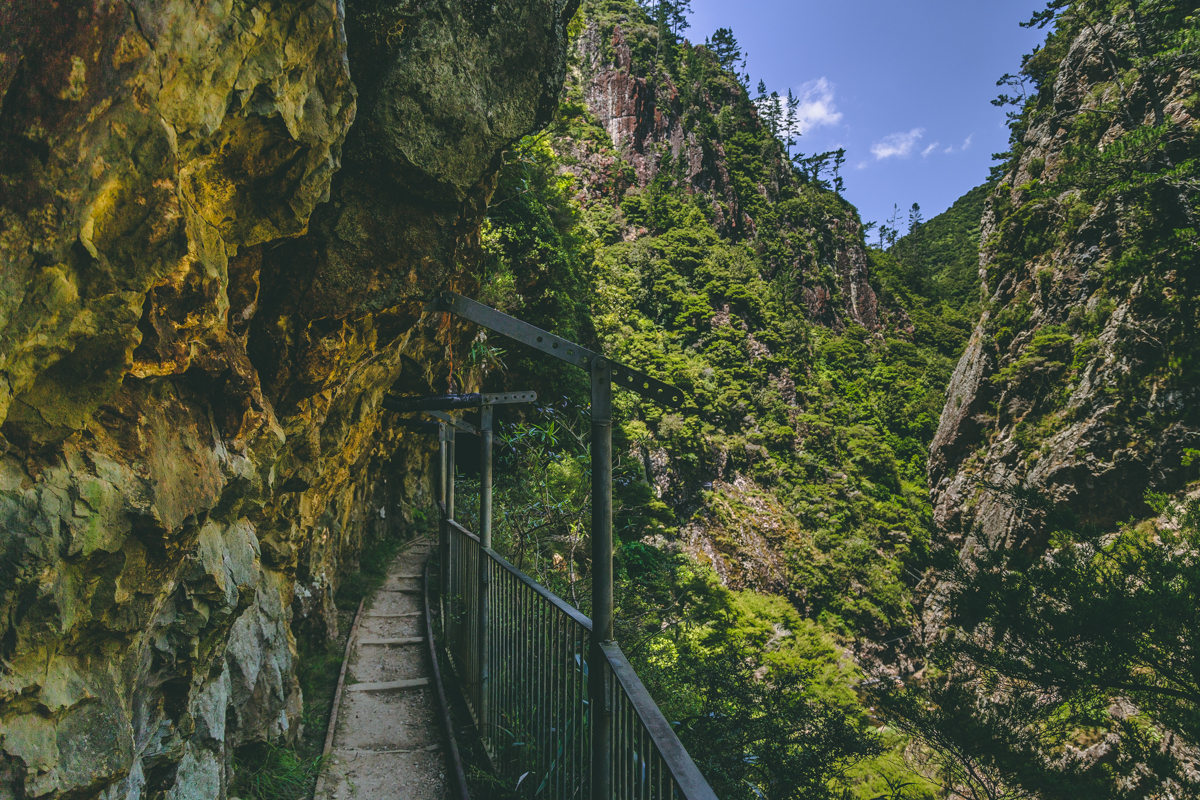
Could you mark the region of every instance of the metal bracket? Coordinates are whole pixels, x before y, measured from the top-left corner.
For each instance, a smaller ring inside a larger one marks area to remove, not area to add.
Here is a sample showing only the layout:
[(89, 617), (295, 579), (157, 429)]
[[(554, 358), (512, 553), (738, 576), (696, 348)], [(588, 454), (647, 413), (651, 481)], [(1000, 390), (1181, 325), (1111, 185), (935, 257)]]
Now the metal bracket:
[(436, 411), (430, 411), (426, 413), (438, 420), (465, 432), (478, 435), (480, 430), (475, 426), (467, 422), (456, 419), (445, 413)]
[(446, 410), (462, 408), (474, 408), (485, 406), (534, 402), (537, 398), (536, 393), (531, 391), (524, 392), (451, 394), (415, 397), (407, 396), (385, 395), (382, 402), (383, 407), (388, 410), (401, 413), (423, 411)]
[(604, 357), (610, 362), (612, 379), (618, 384), (662, 405), (681, 409), (685, 407), (684, 393), (678, 388), (630, 367), (608, 359), (600, 354), (458, 294), (446, 291), (429, 309), (449, 312), (585, 370), (590, 371), (592, 360)]

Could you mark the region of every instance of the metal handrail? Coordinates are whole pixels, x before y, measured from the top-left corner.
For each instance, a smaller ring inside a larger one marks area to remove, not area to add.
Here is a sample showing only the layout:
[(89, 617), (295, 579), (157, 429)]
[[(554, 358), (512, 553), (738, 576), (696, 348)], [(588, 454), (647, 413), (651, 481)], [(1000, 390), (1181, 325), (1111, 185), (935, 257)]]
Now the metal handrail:
[[(443, 597), (447, 655), (493, 767), (519, 795), (534, 798), (587, 798), (591, 784), (591, 710), (588, 694), (592, 624), (588, 617), (510, 563), (455, 520), (442, 519), (450, 561)], [(617, 644), (600, 643), (612, 756), (609, 762), (611, 797), (635, 800), (717, 800), (712, 791)], [(487, 671), (476, 645), (480, 640), (479, 587), (487, 587)], [(481, 718), (480, 708), (488, 708), (487, 719)], [(485, 673), (491, 677), (485, 686), (481, 679)], [(478, 570), (488, 576), (481, 582)]]
[(618, 384), (662, 405), (682, 409), (686, 398), (679, 389), (586, 348), (452, 292), (445, 292), (430, 309), (452, 313), (589, 372), (591, 391), (591, 619), (584, 616), (492, 551), (492, 496), (493, 406), (535, 400), (534, 392), (385, 398), (384, 407), (401, 412), (478, 407), (480, 446), (479, 537), (454, 522), (455, 430), (463, 424), (442, 414), (439, 430), (442, 518), (440, 556), (442, 618), (448, 656), (488, 754), (500, 773), (515, 780), (513, 788), (529, 796), (599, 800), (716, 800), (714, 795), (614, 641), (612, 428), (613, 384)]

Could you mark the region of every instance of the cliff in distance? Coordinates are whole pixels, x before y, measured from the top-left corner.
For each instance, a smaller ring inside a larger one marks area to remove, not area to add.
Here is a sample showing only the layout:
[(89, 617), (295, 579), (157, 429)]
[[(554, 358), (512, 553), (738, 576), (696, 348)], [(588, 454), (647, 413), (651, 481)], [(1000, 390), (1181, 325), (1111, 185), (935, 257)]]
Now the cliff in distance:
[(472, 289), (465, 271), (479, 253), (479, 229), (503, 148), (548, 120), (564, 78), (570, 2), (543, 0), (475, 4), (272, 1), (199, 5), (161, 0), (9, 4), (0, 13), (0, 620), (0, 795), (19, 797), (226, 797), (233, 750), (247, 742), (295, 737), (302, 703), (295, 676), (296, 635), (323, 636), (336, 626), (331, 593), (365, 541), (401, 534), (428, 503), (429, 445), (387, 421), (378, 404), (387, 390), (422, 392), (446, 388), (445, 350), (466, 335), (461, 328), (424, 324), (421, 307), (440, 288)]
[(930, 454), (929, 477), (937, 524), (955, 542), (971, 536), (1010, 548), (1045, 546), (1044, 513), (1014, 500), (1012, 491), (1034, 492), (1086, 523), (1104, 528), (1151, 515), (1145, 492), (1176, 492), (1196, 476), (1187, 454), (1200, 448), (1200, 396), (1195, 357), (1198, 331), (1195, 194), (1185, 177), (1196, 156), (1196, 73), (1186, 60), (1155, 59), (1131, 31), (1125, 12), (1109, 20), (1061, 26), (1026, 69), (1037, 81), (1013, 134), (1014, 147), (1003, 178), (991, 192), (983, 218), (980, 274), (986, 306), (954, 374)]

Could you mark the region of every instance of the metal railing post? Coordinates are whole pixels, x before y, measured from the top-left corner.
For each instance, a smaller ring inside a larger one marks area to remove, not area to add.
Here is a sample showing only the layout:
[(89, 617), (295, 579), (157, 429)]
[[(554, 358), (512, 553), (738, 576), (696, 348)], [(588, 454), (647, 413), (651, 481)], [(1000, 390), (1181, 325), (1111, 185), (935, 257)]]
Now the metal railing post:
[(598, 355), (591, 362), (592, 558), (592, 632), (589, 650), (589, 700), (592, 750), (591, 769), (591, 800), (611, 800), (611, 725), (612, 705), (605, 655), (600, 645), (613, 643), (613, 560), (612, 515), (612, 388), (609, 361)]
[(454, 505), (455, 499), (455, 430), (453, 426), (447, 426), (447, 453), (445, 479), (446, 485), (446, 511), (448, 519), (454, 519), (455, 513)]
[(447, 475), (449, 431), (451, 427), (439, 421), (439, 476), (438, 497), (443, 509), (443, 514), (439, 519), (439, 588), (438, 595), (441, 617), (444, 630), (446, 616), (446, 596), (449, 584), (449, 566), (450, 532), (445, 515), (448, 511)]
[(489, 660), (489, 609), (488, 586), (490, 575), (488, 560), (482, 549), (492, 547), (492, 492), (493, 406), (483, 404), (480, 409), (481, 468), (480, 475), (480, 539), (481, 549), (478, 565), (479, 575), (478, 618), (479, 698), (477, 706), (479, 713), (479, 722), (485, 738), (485, 746), (490, 746), (493, 738), (490, 731), (489, 700), (490, 679)]

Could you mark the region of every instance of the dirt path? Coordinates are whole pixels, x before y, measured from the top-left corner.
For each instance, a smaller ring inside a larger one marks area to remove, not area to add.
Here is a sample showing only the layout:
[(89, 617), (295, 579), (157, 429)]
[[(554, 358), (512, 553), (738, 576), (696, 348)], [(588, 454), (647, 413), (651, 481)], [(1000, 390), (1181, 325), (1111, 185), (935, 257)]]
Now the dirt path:
[(432, 540), (418, 539), (404, 549), (389, 566), (387, 581), (366, 602), (351, 648), (329, 762), (315, 800), (443, 800), (446, 796), (446, 760), (441, 738), (436, 696), (429, 665), (423, 613), (423, 570), (432, 548)]

